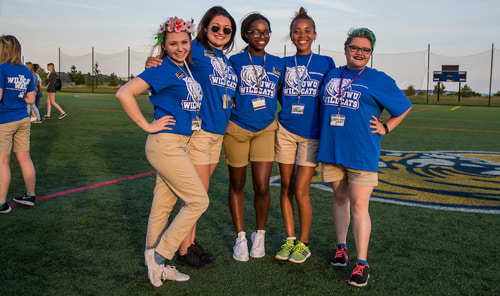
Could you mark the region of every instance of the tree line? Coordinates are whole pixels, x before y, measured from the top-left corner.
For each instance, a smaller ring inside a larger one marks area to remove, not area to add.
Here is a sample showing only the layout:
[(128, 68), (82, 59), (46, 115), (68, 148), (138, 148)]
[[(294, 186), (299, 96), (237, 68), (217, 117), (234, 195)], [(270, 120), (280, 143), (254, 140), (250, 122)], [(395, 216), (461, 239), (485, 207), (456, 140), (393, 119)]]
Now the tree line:
[[(460, 89), (460, 95), (465, 98), (468, 97), (482, 97), (481, 93), (472, 90), (472, 88), (466, 84), (464, 84)], [(417, 91), (414, 87), (413, 85), (409, 85), (407, 89), (403, 91), (407, 96), (425, 95), (425, 91)], [(444, 84), (440, 82), (440, 83), (435, 85), (433, 91), (433, 95), (438, 95), (438, 91), (440, 95), (446, 95), (446, 88)], [(500, 97), (500, 90), (493, 95), (496, 97)]]

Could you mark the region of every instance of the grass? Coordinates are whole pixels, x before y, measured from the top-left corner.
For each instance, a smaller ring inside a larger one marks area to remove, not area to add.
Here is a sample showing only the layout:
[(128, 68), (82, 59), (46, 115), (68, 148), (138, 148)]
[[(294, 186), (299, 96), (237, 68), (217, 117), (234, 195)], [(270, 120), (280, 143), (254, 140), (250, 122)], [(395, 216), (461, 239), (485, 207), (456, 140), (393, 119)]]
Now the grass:
[[(271, 186), (271, 208), (267, 225), (265, 258), (236, 263), (231, 257), (235, 236), (227, 203), (228, 174), (225, 162), (221, 160), (213, 176), (209, 193), (211, 205), (198, 222), (198, 239), (206, 249), (217, 255), (215, 267), (208, 270), (199, 270), (182, 267), (178, 268), (192, 277), (185, 283), (168, 282), (156, 289), (148, 282), (143, 256), (146, 227), (154, 184), (154, 174), (41, 200), (34, 208), (16, 206), (10, 214), (0, 215), (1, 295), (151, 295), (164, 294), (187, 295), (320, 295), (324, 294), (389, 295), (496, 295), (500, 294), (499, 245), (500, 220), (497, 214), (448, 211), (377, 202), (369, 203), (373, 226), (368, 259), (372, 269), (370, 281), (366, 288), (354, 288), (344, 283), (353, 267), (355, 250), (352, 232), (348, 237), (351, 260), (347, 269), (334, 269), (329, 263), (336, 242), (331, 213), (333, 197), (331, 192), (311, 187), (311, 198), (314, 214), (310, 238), (312, 257), (303, 264), (280, 262), (273, 258), (285, 235), (279, 204), (279, 186)], [(70, 115), (62, 120), (53, 119), (32, 126), (31, 153), (37, 172), (37, 193), (40, 197), (153, 171), (144, 154), (146, 134), (129, 119), (111, 94), (66, 93), (57, 93), (57, 100)], [(495, 108), (416, 105), (401, 126), (383, 139), (382, 148), (386, 150), (409, 151), (481, 151), (500, 152), (500, 109)], [(472, 196), (477, 193), (490, 198), (490, 204), (500, 210), (500, 177), (483, 178), (471, 187), (467, 183), (478, 177), (464, 169), (446, 170), (437, 165), (428, 171), (404, 171), (401, 164), (384, 155), (383, 161), (393, 164), (393, 168), (381, 169), (381, 179), (404, 184), (418, 183), (415, 195), (440, 201), (451, 185), (443, 185), (444, 181), (456, 183), (453, 189), (457, 194)], [(249, 237), (255, 225), (252, 190), (249, 176), (245, 193), (245, 229)], [(25, 192), (19, 167), (13, 157), (11, 164), (12, 178), (8, 200)], [(138, 102), (149, 119), (152, 115), (152, 108), (146, 96), (141, 96)], [(377, 187), (377, 196), (383, 196), (391, 187), (384, 183)], [(498, 155), (494, 153), (488, 156), (495, 163), (500, 163)], [(279, 172), (275, 163), (272, 176), (278, 176)], [(419, 174), (433, 177), (422, 179)], [(426, 183), (443, 180), (440, 184)]]
[(445, 105), (456, 105), (469, 106), (496, 107), (500, 107), (500, 97), (491, 95), (491, 98), (485, 97), (463, 97), (462, 95), (459, 101), (458, 95), (441, 95), (438, 100), (437, 96), (431, 94), (428, 99), (426, 95), (419, 95), (417, 96), (409, 96), (410, 101), (414, 104), (422, 104)]

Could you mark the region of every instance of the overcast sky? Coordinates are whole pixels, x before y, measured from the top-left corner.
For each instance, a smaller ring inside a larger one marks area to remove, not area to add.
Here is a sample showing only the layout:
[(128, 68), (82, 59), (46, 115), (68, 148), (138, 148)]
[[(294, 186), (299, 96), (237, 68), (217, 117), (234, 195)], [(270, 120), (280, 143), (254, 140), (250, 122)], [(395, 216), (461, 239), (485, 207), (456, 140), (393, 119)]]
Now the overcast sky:
[[(349, 27), (368, 27), (375, 32), (377, 39), (376, 52), (381, 53), (403, 53), (425, 51), (430, 43), (431, 52), (448, 56), (467, 56), (491, 50), (492, 43), (500, 47), (500, 0), (434, 0), (404, 1), (380, 0), (334, 1), (321, 0), (291, 1), (287, 0), (217, 1), (194, 0), (178, 1), (144, 0), (140, 1), (114, 0), (0, 0), (0, 34), (14, 34), (22, 43), (24, 60), (32, 60), (43, 65), (50, 61), (57, 62), (59, 47), (66, 55), (77, 56), (90, 53), (93, 46), (96, 52), (109, 54), (126, 51), (128, 47), (135, 51), (148, 52), (154, 42), (153, 34), (167, 17), (194, 18), (196, 24), (208, 8), (214, 5), (222, 5), (233, 15), (239, 27), (244, 16), (250, 12), (258, 11), (270, 19), (273, 33), (267, 51), (273, 53), (283, 53), (285, 44), (291, 52), (292, 45), (288, 37), (290, 21), (296, 11), (303, 5), (316, 22), (318, 36), (314, 46), (333, 51), (341, 51)], [(239, 50), (243, 46), (237, 28), (237, 43)]]

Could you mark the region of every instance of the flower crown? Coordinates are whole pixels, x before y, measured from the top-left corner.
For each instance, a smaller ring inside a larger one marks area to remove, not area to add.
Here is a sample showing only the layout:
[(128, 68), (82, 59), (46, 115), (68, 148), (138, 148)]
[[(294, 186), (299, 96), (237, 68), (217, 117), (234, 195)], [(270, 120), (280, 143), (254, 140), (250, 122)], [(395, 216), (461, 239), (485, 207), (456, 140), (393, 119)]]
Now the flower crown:
[(194, 23), (192, 19), (189, 21), (184, 21), (183, 19), (175, 17), (170, 17), (165, 23), (161, 24), (159, 29), (155, 37), (157, 41), (157, 45), (161, 44), (163, 41), (163, 34), (165, 31), (168, 32), (182, 32), (184, 31), (188, 33), (192, 34), (194, 30)]

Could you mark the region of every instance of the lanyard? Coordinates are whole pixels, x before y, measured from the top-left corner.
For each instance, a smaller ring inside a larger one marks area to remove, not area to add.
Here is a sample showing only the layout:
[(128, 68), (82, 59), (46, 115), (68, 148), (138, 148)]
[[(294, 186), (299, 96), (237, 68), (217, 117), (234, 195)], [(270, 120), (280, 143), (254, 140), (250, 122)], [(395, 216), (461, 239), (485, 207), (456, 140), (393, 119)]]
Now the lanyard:
[(222, 56), (222, 63), (219, 59), (215, 50), (213, 51), (216, 56), (216, 60), (219, 65), (224, 72), (224, 87), (225, 95), (227, 95), (227, 86), (228, 78), (230, 70), (228, 65), (227, 64), (224, 54)]
[(260, 80), (256, 69), (252, 59), (251, 54), (247, 51), (250, 61), (253, 67), (254, 73), (256, 78), (257, 88), (257, 97), (261, 96), (260, 95), (260, 85), (264, 76), (265, 70), (266, 53), (264, 54), (262, 72), (261, 70)]
[[(305, 68), (304, 72), (298, 81), (297, 89), (298, 91), (298, 95), (297, 93), (298, 99), (298, 103), (300, 103), (300, 100), (302, 85), (306, 75), (308, 66), (311, 61), (313, 55), (312, 51), (311, 54)], [(293, 57), (295, 57), (295, 69), (297, 77), (299, 76), (299, 74), (297, 62), (297, 54)]]
[[(200, 109), (200, 101), (199, 94), (197, 91), (195, 95), (194, 93), (193, 100), (196, 104), (196, 109), (197, 117)], [(185, 68), (186, 68), (193, 83), (193, 84), (198, 85), (198, 84), (195, 80), (186, 61), (183, 62)], [(183, 69), (169, 57), (168, 58), (186, 75), (187, 75)]]
[(340, 113), (341, 104), (343, 100), (343, 95), (344, 97), (345, 93), (349, 87), (362, 73), (365, 69), (364, 67), (343, 89), (342, 86), (343, 82), (347, 67), (345, 67), (342, 73), (340, 82), (339, 87), (339, 96), (338, 113)]

